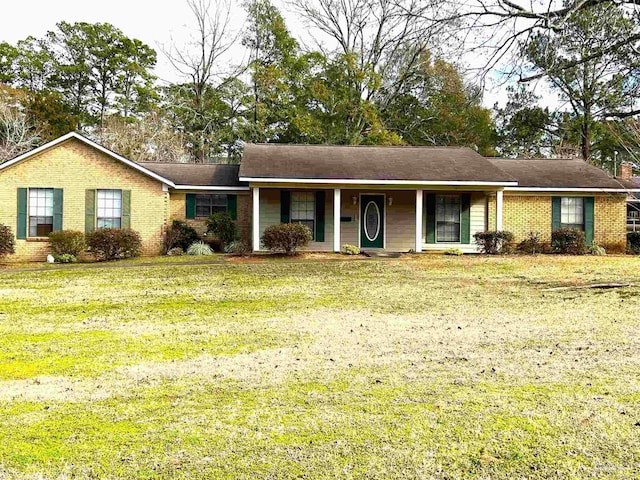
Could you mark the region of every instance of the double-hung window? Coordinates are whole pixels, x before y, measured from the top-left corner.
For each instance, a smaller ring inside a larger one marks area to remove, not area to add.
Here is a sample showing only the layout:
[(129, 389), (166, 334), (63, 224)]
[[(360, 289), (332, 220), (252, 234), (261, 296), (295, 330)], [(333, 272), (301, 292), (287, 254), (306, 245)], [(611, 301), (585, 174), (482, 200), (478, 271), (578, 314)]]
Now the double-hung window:
[(561, 206), (560, 210), (561, 224), (562, 228), (571, 228), (580, 230), (584, 230), (584, 199), (581, 197), (561, 197)]
[(29, 191), (29, 237), (47, 237), (53, 230), (54, 188), (30, 188)]
[(121, 228), (122, 224), (122, 190), (110, 189), (99, 189), (97, 192), (97, 228)]
[(195, 214), (196, 218), (207, 218), (215, 213), (227, 211), (227, 195), (221, 194), (195, 194)]
[(460, 195), (436, 195), (436, 242), (460, 242), (461, 228), (460, 230), (461, 220), (461, 199)]
[(291, 192), (291, 212), (290, 219), (291, 223), (300, 223), (308, 226), (311, 232), (313, 237), (315, 237), (315, 196), (314, 192)]

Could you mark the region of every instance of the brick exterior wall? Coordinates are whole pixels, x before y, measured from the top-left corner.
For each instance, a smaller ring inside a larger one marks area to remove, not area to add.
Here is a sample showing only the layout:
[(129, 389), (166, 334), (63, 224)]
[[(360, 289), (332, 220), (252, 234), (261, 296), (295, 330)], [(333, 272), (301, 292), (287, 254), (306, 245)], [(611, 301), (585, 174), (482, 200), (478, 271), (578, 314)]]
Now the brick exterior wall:
[[(496, 204), (497, 200), (495, 195), (492, 195), (487, 198), (487, 231), (496, 231)], [(503, 203), (503, 209), (504, 207), (504, 201)]]
[[(139, 232), (143, 241), (142, 255), (158, 255), (160, 251), (163, 229), (169, 215), (169, 193), (163, 191), (163, 183), (149, 177), (97, 150), (75, 139), (71, 139), (12, 166), (0, 172), (0, 223), (9, 225), (15, 236), (17, 229), (17, 188), (63, 188), (63, 229), (85, 231), (85, 189), (116, 189), (131, 190), (131, 228)], [(6, 257), (10, 261), (43, 261), (49, 252), (48, 241), (44, 239), (16, 240), (16, 254)]]
[(626, 195), (608, 195), (595, 197), (595, 206), (594, 210), (595, 224), (594, 241), (605, 248), (609, 253), (624, 252), (626, 248)]
[(530, 232), (540, 232), (543, 241), (551, 241), (552, 201), (550, 196), (509, 195), (505, 194), (503, 204), (503, 228), (513, 233), (517, 242), (524, 240)]
[[(532, 231), (539, 232), (544, 241), (550, 241), (552, 228), (551, 222), (552, 208), (552, 197), (548, 195), (512, 195), (504, 194), (503, 223), (504, 229), (512, 232), (515, 236), (517, 242), (521, 241)], [(624, 251), (626, 243), (626, 199), (625, 195), (608, 194), (595, 196), (594, 215), (594, 241), (612, 253)], [(490, 200), (490, 217), (492, 210), (495, 218), (495, 197), (492, 205)], [(492, 225), (496, 226), (494, 220)]]
[[(170, 221), (176, 220), (185, 221), (195, 229), (201, 235), (206, 232), (206, 219), (186, 219), (186, 193), (213, 193), (206, 191), (176, 191), (172, 190), (170, 194)], [(238, 230), (239, 238), (248, 245), (250, 244), (251, 227), (251, 198), (249, 192), (244, 193), (239, 193), (237, 198), (238, 200), (237, 207), (238, 219), (236, 223)]]

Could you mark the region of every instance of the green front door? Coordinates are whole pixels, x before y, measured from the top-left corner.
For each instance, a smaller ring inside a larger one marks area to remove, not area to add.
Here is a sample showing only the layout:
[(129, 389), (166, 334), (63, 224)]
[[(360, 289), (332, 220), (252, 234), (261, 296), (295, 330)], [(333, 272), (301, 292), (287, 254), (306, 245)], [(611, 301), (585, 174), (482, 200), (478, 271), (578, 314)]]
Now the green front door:
[(362, 195), (360, 201), (360, 246), (363, 248), (384, 248), (384, 206), (385, 204), (383, 195)]

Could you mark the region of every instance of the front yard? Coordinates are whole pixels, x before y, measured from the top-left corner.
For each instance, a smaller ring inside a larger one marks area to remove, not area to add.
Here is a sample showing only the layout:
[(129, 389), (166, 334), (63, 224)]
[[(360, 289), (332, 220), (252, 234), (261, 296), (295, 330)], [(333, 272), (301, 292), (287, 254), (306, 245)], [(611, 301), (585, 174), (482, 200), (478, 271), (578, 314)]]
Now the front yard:
[[(460, 257), (424, 256), (385, 260), (341, 261), (264, 259), (253, 263), (221, 261), (211, 264), (150, 262), (118, 268), (107, 265), (36, 270), (0, 270), (0, 478), (338, 478), (635, 478), (640, 476), (640, 257)], [(609, 282), (632, 282), (628, 288), (549, 290), (555, 286)]]

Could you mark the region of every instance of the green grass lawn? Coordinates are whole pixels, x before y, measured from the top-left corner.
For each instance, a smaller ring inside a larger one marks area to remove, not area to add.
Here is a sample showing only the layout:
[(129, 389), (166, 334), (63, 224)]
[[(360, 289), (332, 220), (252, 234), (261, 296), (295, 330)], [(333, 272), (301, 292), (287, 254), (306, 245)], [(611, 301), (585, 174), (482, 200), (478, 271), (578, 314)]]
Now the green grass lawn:
[[(636, 478), (640, 476), (640, 257), (519, 257), (509, 258), (422, 256), (389, 260), (341, 261), (262, 259), (245, 263), (218, 258), (210, 265), (142, 260), (122, 264), (37, 270), (0, 269), (0, 478), (510, 478)], [(633, 283), (630, 287), (607, 290), (583, 289), (549, 290), (554, 287), (615, 281)]]

